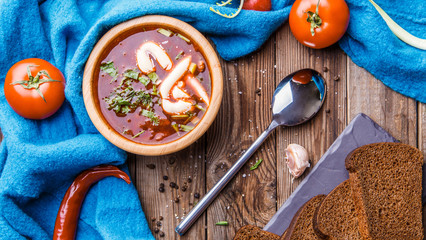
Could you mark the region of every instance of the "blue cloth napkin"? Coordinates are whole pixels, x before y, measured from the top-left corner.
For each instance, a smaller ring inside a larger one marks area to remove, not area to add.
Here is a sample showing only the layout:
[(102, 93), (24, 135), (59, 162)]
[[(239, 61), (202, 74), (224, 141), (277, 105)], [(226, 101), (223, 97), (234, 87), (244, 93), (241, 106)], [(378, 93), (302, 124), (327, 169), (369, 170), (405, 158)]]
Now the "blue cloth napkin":
[[(379, 14), (370, 2), (366, 0), (361, 1), (357, 0), (346, 0), (350, 10), (351, 17), (348, 29), (346, 34), (340, 41), (340, 46), (348, 55), (354, 63), (364, 68), (390, 88), (404, 95), (415, 99), (426, 104), (426, 51), (415, 48), (403, 42), (393, 34)], [(378, 5), (387, 12), (390, 17), (403, 28), (415, 36), (424, 39), (426, 38), (426, 0), (420, 0), (401, 1), (391, 0), (374, 0)]]
[[(273, 12), (242, 11), (238, 18), (226, 19), (213, 13), (208, 8), (214, 4), (214, 0), (194, 1), (113, 0), (107, 1), (66, 0), (48, 1), (24, 0), (1, 0), (0, 8), (0, 89), (3, 90), (4, 79), (8, 69), (17, 61), (32, 57), (42, 58), (52, 63), (63, 72), (67, 82), (65, 91), (66, 101), (57, 113), (45, 120), (37, 121), (22, 118), (10, 108), (5, 99), (4, 92), (0, 90), (0, 126), (4, 136), (1, 146), (0, 157), (0, 239), (51, 239), (56, 216), (62, 197), (74, 178), (83, 170), (101, 164), (110, 164), (119, 165), (126, 171), (125, 163), (126, 154), (112, 145), (99, 134), (92, 124), (86, 112), (82, 99), (81, 86), (84, 65), (95, 43), (108, 30), (115, 25), (132, 18), (148, 14), (160, 14), (173, 16), (188, 22), (212, 38), (221, 56), (226, 59), (233, 59), (249, 53), (257, 49), (281, 23), (285, 21), (289, 13), (291, 1), (273, 1)], [(145, 219), (135, 188), (121, 180), (111, 177), (100, 181), (89, 191), (82, 208), (76, 239), (153, 239)], [(220, 12), (236, 11), (234, 9), (224, 9)]]

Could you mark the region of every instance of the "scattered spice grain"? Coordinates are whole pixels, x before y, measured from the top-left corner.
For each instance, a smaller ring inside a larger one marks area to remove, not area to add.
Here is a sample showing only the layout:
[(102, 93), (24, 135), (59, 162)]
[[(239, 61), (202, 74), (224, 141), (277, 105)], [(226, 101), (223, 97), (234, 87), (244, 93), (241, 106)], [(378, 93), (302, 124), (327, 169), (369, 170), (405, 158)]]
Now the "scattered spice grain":
[(339, 81), (340, 79), (340, 75), (336, 75), (338, 76), (335, 76), (333, 80), (335, 81)]

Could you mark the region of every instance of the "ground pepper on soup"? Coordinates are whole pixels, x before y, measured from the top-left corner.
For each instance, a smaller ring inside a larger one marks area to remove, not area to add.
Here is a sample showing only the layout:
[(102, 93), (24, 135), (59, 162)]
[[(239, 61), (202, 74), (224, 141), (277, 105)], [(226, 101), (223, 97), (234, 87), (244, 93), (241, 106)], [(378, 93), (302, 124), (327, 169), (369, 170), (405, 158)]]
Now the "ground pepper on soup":
[(128, 139), (145, 144), (160, 144), (173, 141), (183, 136), (189, 132), (199, 123), (210, 103), (211, 89), (210, 73), (205, 60), (203, 56), (191, 42), (189, 38), (166, 29), (160, 29), (145, 30), (129, 36), (115, 45), (99, 65), (98, 97), (102, 114), (114, 129)]

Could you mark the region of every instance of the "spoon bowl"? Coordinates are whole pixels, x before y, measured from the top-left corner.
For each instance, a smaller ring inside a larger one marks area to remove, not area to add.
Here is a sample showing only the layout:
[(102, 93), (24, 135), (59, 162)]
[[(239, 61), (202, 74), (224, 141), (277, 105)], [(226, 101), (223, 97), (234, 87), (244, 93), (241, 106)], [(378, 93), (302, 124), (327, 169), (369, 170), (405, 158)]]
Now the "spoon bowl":
[[(279, 84), (274, 93), (272, 101), (272, 109), (273, 119), (278, 125), (289, 126), (293, 126), (301, 124), (307, 121), (317, 114), (323, 103), (325, 98), (325, 82), (321, 75), (317, 71), (310, 69), (303, 69), (286, 76)], [(303, 82), (299, 79), (308, 79)]]
[(224, 187), (225, 187), (244, 165), (258, 148), (275, 128), (279, 126), (293, 126), (301, 124), (312, 118), (320, 109), (324, 102), (326, 94), (326, 87), (325, 82), (321, 75), (316, 71), (311, 69), (302, 69), (289, 75), (282, 80), (277, 87), (274, 93), (272, 101), (272, 111), (273, 119), (271, 123), (266, 129), (213, 187), (198, 203), (178, 226), (175, 230), (179, 235), (183, 235), (213, 201)]

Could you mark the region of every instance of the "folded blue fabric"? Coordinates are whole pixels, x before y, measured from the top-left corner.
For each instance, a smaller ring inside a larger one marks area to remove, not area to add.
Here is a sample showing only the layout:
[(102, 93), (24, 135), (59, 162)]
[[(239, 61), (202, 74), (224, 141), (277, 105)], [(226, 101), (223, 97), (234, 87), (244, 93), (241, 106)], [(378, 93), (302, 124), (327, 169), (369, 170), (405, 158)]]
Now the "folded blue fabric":
[[(108, 1), (65, 0), (55, 1), (18, 0), (1, 0), (0, 5), (0, 115), (0, 126), (4, 136), (1, 146), (0, 161), (0, 239), (51, 239), (57, 212), (64, 193), (78, 173), (95, 165), (104, 164), (120, 165), (125, 171), (126, 154), (112, 145), (99, 134), (90, 121), (83, 104), (81, 85), (84, 65), (95, 43), (108, 30), (115, 25), (132, 18), (148, 14), (162, 14), (176, 17), (188, 22), (212, 38), (221, 56), (226, 59), (236, 58), (256, 50), (287, 17), (290, 9), (291, 1), (273, 1), (273, 12), (241, 11), (239, 18), (227, 19), (213, 13), (208, 9), (215, 4), (215, 0), (193, 1), (112, 0)], [(89, 192), (83, 205), (77, 232), (77, 239), (153, 239), (147, 224), (134, 186), (115, 178), (106, 178), (95, 185)], [(3, 90), (4, 79), (8, 69), (17, 61), (32, 57), (42, 58), (52, 63), (63, 72), (67, 82), (65, 91), (66, 101), (57, 113), (45, 120), (35, 121), (22, 118), (13, 111), (6, 102)], [(224, 9), (220, 12), (235, 11), (235, 9)]]
[[(403, 42), (395, 36), (387, 26), (382, 18), (369, 1), (350, 0), (346, 0), (350, 10), (351, 17), (348, 29), (346, 34), (340, 41), (340, 46), (348, 55), (354, 63), (364, 68), (390, 88), (404, 95), (415, 99), (426, 104), (426, 51), (415, 48)], [(422, 0), (413, 0), (406, 2), (383, 0), (374, 0), (382, 9), (386, 11), (391, 18), (407, 31), (420, 38), (426, 38), (426, 18), (424, 14), (426, 11), (426, 1)]]

